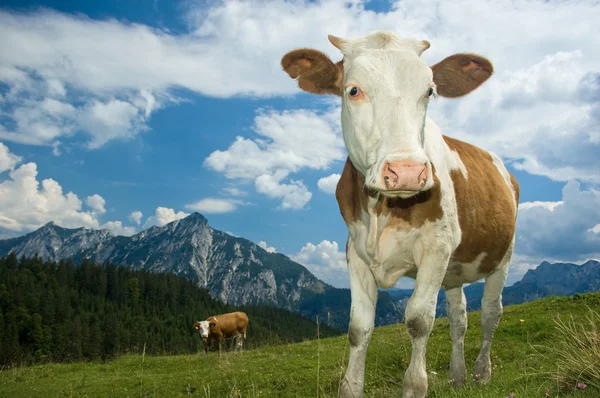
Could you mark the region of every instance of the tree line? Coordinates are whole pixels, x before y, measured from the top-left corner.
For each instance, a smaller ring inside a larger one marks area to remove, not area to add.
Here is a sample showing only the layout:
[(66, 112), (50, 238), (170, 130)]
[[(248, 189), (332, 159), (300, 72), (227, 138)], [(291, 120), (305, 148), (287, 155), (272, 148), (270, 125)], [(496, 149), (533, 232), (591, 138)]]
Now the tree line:
[[(85, 360), (108, 360), (124, 353), (141, 353), (143, 349), (147, 355), (163, 355), (195, 353), (203, 349), (202, 339), (192, 329), (193, 322), (217, 314), (241, 310), (247, 313), (250, 319), (247, 335), (247, 349), (264, 345), (300, 341), (317, 337), (317, 329), (314, 322), (297, 314), (285, 310), (264, 306), (233, 307), (211, 297), (208, 290), (198, 287), (194, 281), (174, 275), (132, 270), (109, 263), (98, 266), (84, 259), (77, 267), (71, 259), (55, 262), (45, 261), (38, 257), (18, 259), (13, 253), (0, 259), (0, 366), (24, 365), (40, 362), (67, 362)], [(320, 324), (320, 337), (339, 335), (339, 331)]]

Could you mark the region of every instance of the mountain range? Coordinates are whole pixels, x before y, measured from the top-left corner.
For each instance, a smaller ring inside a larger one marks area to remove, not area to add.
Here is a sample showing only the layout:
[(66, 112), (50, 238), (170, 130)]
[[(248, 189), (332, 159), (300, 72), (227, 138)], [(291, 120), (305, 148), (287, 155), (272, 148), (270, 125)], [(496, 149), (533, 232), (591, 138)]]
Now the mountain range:
[[(82, 228), (70, 229), (61, 227), (51, 222), (32, 232), (17, 238), (0, 240), (0, 258), (13, 252), (19, 257), (39, 256), (46, 260), (57, 261), (70, 258), (77, 264), (85, 258), (100, 264), (112, 263), (134, 269), (141, 269), (153, 272), (172, 273), (191, 279), (201, 287), (207, 288), (213, 297), (233, 305), (266, 305), (290, 310), (342, 330), (347, 330), (351, 301), (349, 289), (336, 288), (317, 278), (304, 267), (282, 254), (269, 252), (247, 239), (236, 237), (210, 227), (205, 217), (198, 213), (193, 214), (160, 227), (154, 226), (130, 237), (112, 235), (109, 231)], [(582, 265), (544, 262), (535, 269), (529, 270), (520, 281), (503, 289), (503, 301), (505, 305), (522, 303), (551, 295), (569, 295), (600, 290), (600, 262), (591, 260)], [(400, 289), (380, 290), (376, 315), (376, 326), (400, 322), (412, 290)], [(478, 310), (483, 296), (483, 283), (475, 283), (465, 287), (468, 310)], [(441, 289), (437, 304), (437, 316), (445, 315), (445, 292)]]
[[(0, 257), (13, 252), (19, 257), (29, 257), (38, 256), (46, 260), (57, 261), (70, 258), (77, 264), (85, 258), (99, 264), (112, 263), (134, 269), (141, 269), (153, 272), (173, 273), (193, 280), (201, 287), (208, 289), (212, 296), (232, 305), (267, 305), (287, 309), (326, 323), (341, 330), (347, 330), (351, 302), (349, 289), (338, 289), (318, 279), (303, 266), (280, 253), (270, 253), (247, 239), (236, 237), (210, 227), (205, 217), (198, 213), (193, 214), (160, 227), (154, 226), (130, 237), (112, 235), (109, 231), (82, 228), (70, 229), (61, 227), (51, 222), (34, 231), (23, 236), (10, 239), (0, 240)], [(398, 304), (386, 291), (379, 295), (376, 318), (377, 326), (398, 322), (401, 317)]]
[[(503, 305), (519, 304), (550, 296), (568, 296), (580, 293), (600, 291), (600, 262), (593, 260), (589, 260), (581, 265), (570, 263), (550, 263), (546, 261), (542, 262), (537, 268), (528, 270), (521, 280), (503, 289)], [(484, 287), (484, 283), (474, 283), (464, 287), (468, 311), (480, 310)], [(404, 308), (408, 299), (412, 293), (412, 290), (404, 289), (391, 289), (387, 291)], [(442, 288), (438, 297), (436, 316), (442, 316), (446, 314), (445, 292)]]

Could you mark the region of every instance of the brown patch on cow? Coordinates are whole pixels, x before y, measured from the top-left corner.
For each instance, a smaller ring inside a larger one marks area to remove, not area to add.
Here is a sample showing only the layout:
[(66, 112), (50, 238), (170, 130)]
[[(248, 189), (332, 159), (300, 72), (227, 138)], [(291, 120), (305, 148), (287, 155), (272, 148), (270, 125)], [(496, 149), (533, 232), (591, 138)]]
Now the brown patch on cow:
[[(391, 198), (380, 195), (374, 210), (376, 215), (390, 215), (388, 226), (392, 227), (406, 224), (417, 228), (421, 226), (427, 221), (434, 221), (442, 218), (443, 212), (441, 205), (441, 193), (439, 180), (435, 173), (434, 166), (432, 172), (434, 180), (434, 185), (430, 190), (424, 191), (410, 198)], [(342, 215), (347, 225), (360, 219), (362, 211), (367, 211), (368, 198), (377, 194), (366, 188), (364, 176), (356, 169), (348, 158), (336, 189), (336, 198)]]
[(436, 91), (441, 96), (451, 98), (461, 97), (473, 91), (490, 78), (494, 71), (492, 63), (487, 59), (475, 54), (458, 53), (448, 57), (431, 67), (433, 74), (433, 79), (436, 85)]
[(367, 197), (364, 191), (364, 176), (358, 172), (348, 157), (346, 162), (339, 181), (336, 188), (336, 197), (341, 214), (346, 224), (348, 225), (355, 221), (360, 219), (362, 209), (366, 209), (366, 203)]
[[(496, 166), (489, 152), (455, 139), (443, 136), (451, 150), (456, 151), (467, 169), (467, 180), (459, 169), (450, 172), (453, 181), (456, 198), (459, 223), (462, 233), (461, 243), (453, 254), (453, 260), (462, 263), (471, 263), (482, 253), (486, 253), (479, 266), (478, 271), (482, 273), (488, 273), (495, 269), (501, 262), (512, 241), (516, 224), (516, 210), (513, 193)], [(512, 174), (511, 179), (515, 192), (518, 192), (518, 183)]]
[(342, 92), (343, 71), (342, 60), (334, 64), (329, 57), (318, 50), (302, 48), (291, 51), (284, 55), (281, 61), (281, 64), (285, 72), (292, 78), (298, 80), (298, 85), (302, 90), (316, 94), (332, 94), (340, 96)]

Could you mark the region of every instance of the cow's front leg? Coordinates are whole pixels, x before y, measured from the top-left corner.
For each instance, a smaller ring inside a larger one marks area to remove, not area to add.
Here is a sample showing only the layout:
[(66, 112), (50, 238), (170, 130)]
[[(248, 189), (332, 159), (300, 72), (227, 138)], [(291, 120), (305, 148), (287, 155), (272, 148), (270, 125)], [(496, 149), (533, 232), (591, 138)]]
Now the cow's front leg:
[(218, 351), (220, 357), (222, 353), (222, 336), (218, 336), (217, 338), (218, 346)]
[(438, 293), (447, 268), (450, 255), (450, 249), (445, 247), (427, 248), (415, 254), (418, 266), (414, 292), (406, 305), (405, 322), (412, 344), (411, 360), (403, 381), (403, 398), (421, 398), (426, 396), (428, 385), (426, 369), (426, 344), (434, 323)]
[(450, 325), (450, 331), (452, 343), (452, 350), (449, 374), (450, 381), (455, 387), (459, 387), (463, 386), (466, 380), (466, 369), (464, 355), (464, 339), (467, 328), (467, 322), (466, 299), (464, 293), (463, 287), (460, 286), (455, 288), (446, 290), (447, 313)]
[(368, 264), (358, 257), (353, 242), (349, 240), (347, 248), (347, 258), (351, 291), (351, 306), (348, 336), (350, 347), (348, 364), (345, 375), (340, 384), (339, 396), (345, 398), (361, 397), (363, 393), (365, 364), (366, 354), (369, 341), (373, 332), (377, 297), (377, 286)]

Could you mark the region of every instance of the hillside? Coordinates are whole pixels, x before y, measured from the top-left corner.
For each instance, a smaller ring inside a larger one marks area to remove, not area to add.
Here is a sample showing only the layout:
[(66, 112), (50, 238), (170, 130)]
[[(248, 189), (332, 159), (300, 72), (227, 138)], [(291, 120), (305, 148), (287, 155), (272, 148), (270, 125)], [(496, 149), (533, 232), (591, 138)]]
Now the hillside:
[[(37, 230), (20, 237), (0, 241), (0, 257), (13, 253), (20, 257), (41, 256), (44, 260), (57, 261), (71, 259), (77, 265), (85, 258), (100, 265), (109, 262), (137, 270), (164, 273), (170, 273), (190, 279), (210, 292), (213, 297), (231, 305), (264, 305), (277, 307), (297, 312), (314, 320), (317, 316), (321, 319), (328, 320), (330, 325), (346, 331), (349, 320), (350, 289), (337, 289), (318, 279), (303, 266), (280, 253), (270, 253), (247, 239), (232, 236), (212, 228), (201, 214), (193, 213), (188, 216), (160, 227), (154, 226), (130, 237), (116, 236), (105, 230), (92, 230), (83, 228), (71, 229), (63, 228), (53, 223), (48, 223)], [(397, 303), (384, 291), (378, 301), (376, 320), (377, 325), (396, 323), (402, 318)]]
[[(266, 347), (239, 353), (227, 353), (219, 360), (215, 353), (194, 355), (163, 357), (126, 356), (105, 364), (95, 363), (60, 365), (45, 365), (0, 371), (0, 396), (21, 397), (39, 396), (134, 397), (178, 397), (191, 395), (201, 397), (337, 397), (337, 385), (346, 365), (348, 349), (347, 337), (341, 336), (287, 345)], [(556, 370), (556, 357), (544, 357), (547, 348), (562, 343), (553, 320), (559, 316), (565, 321), (571, 316), (581, 322), (589, 313), (587, 306), (600, 308), (600, 292), (572, 297), (553, 297), (526, 304), (507, 306), (492, 347), (493, 374), (490, 386), (478, 386), (471, 383), (463, 390), (456, 391), (448, 386), (446, 380), (451, 348), (447, 318), (438, 318), (428, 344), (427, 363), (430, 380), (430, 397), (499, 398), (514, 393), (514, 398), (557, 397), (557, 386), (542, 373)], [(410, 355), (410, 342), (403, 324), (376, 328), (368, 351), (365, 397), (400, 396), (402, 378)], [(479, 312), (468, 314), (469, 327), (465, 342), (465, 352), (468, 370), (472, 369), (480, 344)], [(585, 389), (569, 388), (561, 393), (560, 397), (600, 397), (600, 390), (589, 382)], [(596, 347), (590, 347), (586, 355), (597, 355), (600, 362), (600, 350), (596, 341)]]
[[(44, 262), (37, 258), (18, 260), (13, 253), (6, 258), (0, 258), (0, 366), (48, 361), (53, 362), (110, 359), (125, 353), (140, 353), (144, 350), (149, 355), (194, 353), (203, 347), (202, 339), (191, 329), (194, 321), (203, 320), (212, 315), (241, 310), (246, 312), (250, 319), (247, 337), (247, 348), (270, 344), (299, 341), (316, 337), (316, 324), (309, 319), (283, 309), (260, 306), (231, 306), (212, 298), (207, 290), (198, 287), (190, 280), (170, 274), (162, 274), (130, 270), (112, 265), (96, 266), (85, 260), (77, 268), (70, 261)], [(324, 325), (321, 329), (321, 335), (332, 336), (342, 333)]]

